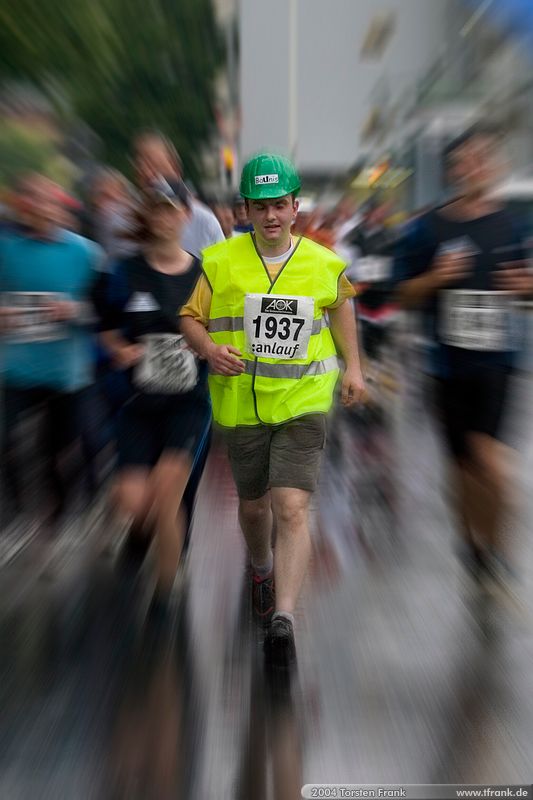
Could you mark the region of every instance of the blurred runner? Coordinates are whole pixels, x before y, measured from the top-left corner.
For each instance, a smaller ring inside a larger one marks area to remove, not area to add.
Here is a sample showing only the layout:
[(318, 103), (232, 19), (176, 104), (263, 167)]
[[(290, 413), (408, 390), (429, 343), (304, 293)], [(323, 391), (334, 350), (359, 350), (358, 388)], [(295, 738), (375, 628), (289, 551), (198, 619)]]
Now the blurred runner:
[[(133, 140), (134, 162), (139, 188), (146, 191), (158, 187), (164, 191), (170, 190), (180, 193), (185, 186), (183, 180), (183, 167), (181, 158), (170, 140), (159, 131), (146, 131), (138, 134)], [(204, 248), (216, 243), (224, 241), (225, 237), (218, 221), (212, 211), (192, 196), (186, 188), (189, 199), (190, 210), (183, 229), (181, 244), (184, 250), (199, 259)], [(196, 493), (208, 453), (208, 445), (207, 440), (203, 452), (198, 454), (185, 494), (184, 501), (189, 520), (192, 516)]]
[(218, 199), (209, 204), (219, 223), (226, 239), (232, 238), (235, 234), (234, 227), (234, 215), (231, 205), (227, 202), (221, 199)]
[(133, 188), (122, 174), (113, 168), (104, 168), (93, 179), (91, 187), (88, 212), (85, 216), (85, 231), (88, 238), (92, 238), (102, 246), (110, 260), (127, 257), (134, 254), (138, 248), (138, 244), (132, 236), (133, 228), (133, 211), (135, 203), (135, 194)]
[(181, 247), (180, 236), (189, 212), (189, 196), (183, 189), (179, 195), (171, 191), (147, 193), (142, 211), (141, 251), (138, 255), (120, 262), (110, 279), (107, 307), (102, 324), (102, 340), (119, 369), (127, 370), (133, 394), (121, 410), (118, 432), (118, 473), (114, 497), (119, 510), (134, 520), (128, 547), (145, 553), (154, 529), (157, 545), (157, 586), (152, 609), (164, 617), (169, 611), (173, 587), (188, 520), (182, 501), (195, 461), (204, 450), (209, 436), (211, 415), (207, 389), (207, 370), (185, 344), (180, 328), (177, 313), (200, 275), (200, 262)]
[(233, 204), (234, 226), (233, 230), (235, 234), (249, 233), (253, 231), (253, 225), (249, 222), (247, 209), (244, 198), (239, 193), (234, 199)]
[(357, 284), (357, 301), (358, 318), (361, 324), (362, 344), (365, 354), (371, 359), (379, 361), (383, 347), (389, 336), (390, 324), (397, 314), (398, 308), (392, 278), (392, 259), (395, 241), (395, 232), (384, 224), (390, 209), (390, 203), (369, 203), (358, 226), (345, 237), (345, 242), (354, 249), (354, 263), (347, 272), (348, 277)]
[(399, 295), (405, 307), (424, 309), (429, 334), (433, 343), (430, 370), (435, 379), (436, 399), (446, 441), (452, 457), (457, 506), (467, 548), (466, 561), (473, 577), (484, 585), (504, 584), (509, 576), (501, 533), (508, 495), (507, 449), (504, 444), (503, 423), (508, 406), (512, 374), (519, 345), (513, 309), (514, 299), (533, 290), (533, 279), (526, 266), (522, 235), (512, 215), (491, 198), (490, 192), (501, 171), (498, 137), (492, 132), (474, 128), (449, 145), (445, 154), (450, 177), (457, 190), (457, 199), (444, 207), (428, 213), (412, 224), (399, 248), (395, 264), (395, 279), (400, 282)]
[(336, 242), (336, 246), (340, 246), (348, 234), (354, 230), (361, 220), (361, 213), (357, 206), (357, 202), (350, 194), (346, 194), (338, 202), (333, 212), (333, 217), (335, 221)]
[[(308, 521), (310, 495), (315, 491), (326, 434), (326, 420), (339, 374), (337, 352), (343, 356), (347, 368), (342, 383), (342, 399), (345, 406), (358, 402), (363, 390), (353, 309), (346, 301), (355, 293), (344, 275), (344, 263), (328, 250), (304, 238), (292, 239), (291, 228), (297, 213), (300, 181), (293, 165), (284, 158), (264, 153), (250, 160), (242, 170), (241, 189), (255, 233), (237, 237), (204, 252), (203, 275), (182, 312), (182, 329), (192, 347), (209, 362), (214, 419), (226, 430), (230, 461), (240, 500), (239, 518), (252, 560), (254, 607), (260, 618), (267, 623), (275, 609), (265, 640), (265, 653), (273, 662), (288, 663), (295, 657), (293, 616), (308, 563), (310, 548)], [(276, 526), (275, 560), (272, 551), (272, 520)]]
[(333, 250), (335, 242), (334, 235), (323, 225), (324, 217), (315, 201), (310, 198), (302, 198), (299, 199), (299, 211), (292, 231), (294, 235), (303, 236)]
[[(134, 235), (135, 227), (134, 210), (138, 201), (134, 188), (119, 171), (105, 166), (93, 176), (88, 187), (88, 203), (82, 214), (83, 230), (86, 236), (99, 243), (104, 249), (106, 257), (101, 264), (97, 280), (93, 288), (92, 298), (97, 317), (101, 318), (101, 308), (105, 301), (110, 277), (117, 261), (135, 254), (140, 246)], [(123, 375), (112, 368), (109, 356), (103, 347), (99, 337), (95, 336), (94, 346), (95, 360), (95, 384), (91, 390), (89, 401), (93, 410), (90, 419), (90, 429), (87, 444), (92, 462), (104, 461), (102, 472), (107, 475), (111, 466), (111, 455), (116, 443), (116, 415), (128, 396), (128, 384)], [(95, 469), (93, 483), (95, 489), (99, 482)]]
[(42, 408), (44, 416), (42, 432), (46, 479), (48, 483), (50, 506), (45, 512), (45, 521), (56, 521), (64, 507), (70, 480), (62, 471), (61, 462), (67, 448), (74, 443), (81, 431), (79, 410), (83, 391), (91, 384), (93, 363), (90, 304), (90, 291), (96, 276), (95, 269), (103, 256), (97, 245), (61, 227), (65, 217), (57, 186), (42, 176), (34, 174), (21, 180), (17, 196), (20, 225), (1, 234), (0, 241), (0, 374), (4, 392), (2, 451), (3, 483), (16, 510), (21, 510), (21, 478), (17, 456), (16, 426), (22, 414)]
[[(134, 161), (138, 184), (141, 189), (148, 190), (156, 188), (165, 189), (165, 185), (176, 191), (178, 184), (183, 182), (183, 171), (181, 159), (171, 142), (162, 134), (156, 131), (147, 131), (137, 135), (133, 141)], [(210, 209), (191, 196), (189, 201), (190, 213), (182, 234), (182, 247), (198, 259), (203, 249), (217, 242), (223, 241), (225, 237), (218, 220)]]

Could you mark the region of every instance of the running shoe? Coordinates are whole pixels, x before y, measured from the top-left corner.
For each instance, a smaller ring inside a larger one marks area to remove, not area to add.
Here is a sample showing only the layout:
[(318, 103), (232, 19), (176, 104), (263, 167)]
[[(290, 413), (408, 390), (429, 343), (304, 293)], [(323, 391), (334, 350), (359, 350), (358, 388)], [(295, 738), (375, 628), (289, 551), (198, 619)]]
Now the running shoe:
[(267, 624), (271, 621), (275, 608), (275, 593), (274, 580), (272, 574), (265, 578), (259, 576), (252, 572), (252, 598), (254, 614), (257, 619), (263, 624)]
[(270, 665), (280, 667), (289, 667), (296, 659), (296, 653), (293, 626), (290, 620), (277, 616), (272, 621), (268, 630), (264, 643), (264, 650), (267, 661)]

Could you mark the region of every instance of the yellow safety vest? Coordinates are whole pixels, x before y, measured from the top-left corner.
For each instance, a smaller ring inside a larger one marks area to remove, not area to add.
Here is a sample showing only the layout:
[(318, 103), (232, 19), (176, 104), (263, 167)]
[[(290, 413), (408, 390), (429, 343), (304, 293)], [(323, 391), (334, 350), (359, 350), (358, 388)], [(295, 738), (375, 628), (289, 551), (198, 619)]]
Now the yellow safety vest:
[[(212, 297), (208, 329), (214, 343), (231, 345), (239, 349), (245, 362), (245, 371), (240, 376), (231, 377), (209, 374), (209, 384), (215, 421), (224, 427), (248, 426), (262, 424), (274, 425), (311, 413), (326, 413), (330, 410), (339, 369), (336, 349), (322, 309), (335, 303), (338, 292), (338, 281), (346, 265), (331, 251), (305, 238), (299, 239), (292, 254), (273, 283), (256, 248), (253, 236), (247, 233), (210, 247), (203, 252), (203, 269), (212, 291)], [(247, 353), (244, 326), (245, 295), (254, 293), (310, 297), (314, 299), (314, 318), (306, 358), (286, 360), (255, 356)]]

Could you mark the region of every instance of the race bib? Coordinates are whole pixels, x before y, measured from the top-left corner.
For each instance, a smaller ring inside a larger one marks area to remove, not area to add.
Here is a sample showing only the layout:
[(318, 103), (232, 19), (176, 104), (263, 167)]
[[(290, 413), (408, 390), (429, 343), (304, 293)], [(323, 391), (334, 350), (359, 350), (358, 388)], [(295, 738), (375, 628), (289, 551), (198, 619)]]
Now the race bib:
[(146, 393), (169, 394), (181, 394), (192, 390), (198, 382), (198, 370), (197, 359), (184, 340), (183, 336), (175, 334), (148, 334), (140, 338), (146, 349), (142, 360), (135, 368), (133, 379), (134, 385), (140, 390)]
[(313, 330), (314, 312), (314, 299), (310, 297), (252, 294), (247, 294), (245, 298), (244, 321), (247, 353), (253, 356), (273, 358), (285, 360), (306, 358), (310, 336)]
[(505, 292), (458, 290), (444, 290), (441, 294), (439, 338), (445, 344), (470, 350), (503, 352), (517, 349), (516, 321), (514, 311), (514, 298)]
[(65, 296), (59, 293), (45, 292), (5, 292), (0, 298), (2, 307), (8, 310), (5, 340), (10, 343), (33, 343), (54, 341), (67, 338), (67, 329), (64, 323), (50, 320), (50, 304), (64, 300)]
[(392, 271), (392, 259), (388, 257), (376, 256), (365, 256), (357, 259), (355, 269), (357, 280), (362, 283), (374, 283), (386, 281), (390, 279)]
[(447, 240), (441, 243), (438, 248), (435, 255), (437, 256), (448, 255), (461, 255), (467, 258), (472, 258), (480, 254), (481, 252), (476, 244), (467, 236)]

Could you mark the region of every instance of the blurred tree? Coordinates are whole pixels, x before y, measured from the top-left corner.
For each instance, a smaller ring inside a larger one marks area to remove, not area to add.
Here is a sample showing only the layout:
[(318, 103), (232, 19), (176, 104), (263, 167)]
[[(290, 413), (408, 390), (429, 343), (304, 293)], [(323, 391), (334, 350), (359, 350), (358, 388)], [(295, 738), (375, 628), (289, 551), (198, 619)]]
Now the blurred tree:
[(202, 150), (208, 144), (214, 125), (214, 80), (223, 60), (222, 40), (217, 29), (211, 0), (66, 0), (0, 0), (0, 80), (24, 79), (34, 84), (50, 98), (60, 113), (82, 118), (104, 141), (109, 161), (122, 169), (126, 169), (128, 147), (132, 136), (138, 128), (159, 127), (174, 141), (184, 161), (187, 175), (196, 181), (200, 175)]
[(7, 121), (0, 124), (0, 186), (9, 185), (19, 174), (30, 171), (38, 171), (65, 185), (71, 181), (72, 175), (68, 164), (58, 156), (57, 144), (49, 134), (38, 127), (31, 127), (27, 124), (17, 122)]

